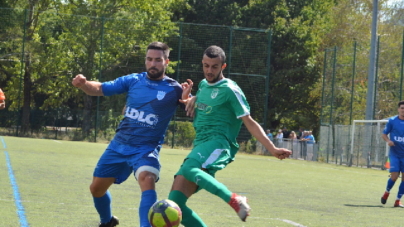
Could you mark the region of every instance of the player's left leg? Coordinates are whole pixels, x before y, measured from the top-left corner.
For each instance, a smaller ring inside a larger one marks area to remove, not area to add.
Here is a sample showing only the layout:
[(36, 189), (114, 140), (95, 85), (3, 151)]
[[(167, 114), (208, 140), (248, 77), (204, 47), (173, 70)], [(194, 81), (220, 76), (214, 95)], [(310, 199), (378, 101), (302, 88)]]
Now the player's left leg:
[(157, 182), (159, 178), (160, 164), (158, 160), (156, 155), (149, 155), (154, 153), (152, 152), (148, 152), (143, 154), (139, 160), (135, 157), (129, 161), (133, 163), (133, 168), (135, 172), (135, 177), (137, 180), (140, 187), (142, 193), (140, 202), (139, 207), (139, 219), (141, 227), (150, 227), (150, 224), (148, 220), (148, 212), (151, 207), (157, 200), (157, 194), (155, 188), (155, 182)]
[(157, 194), (155, 190), (155, 181), (157, 180), (157, 176), (153, 173), (146, 171), (142, 171), (137, 178), (142, 194), (141, 193), (141, 198), (139, 206), (139, 214), (140, 226), (143, 227), (149, 227), (150, 225), (148, 219), (148, 212), (150, 208), (157, 200)]
[(398, 178), (400, 173), (401, 173), (401, 179), (402, 179), (400, 184), (396, 200), (394, 206), (395, 207), (399, 207), (404, 208), (404, 206), (401, 202), (400, 200), (404, 193), (404, 180), (403, 176), (404, 168), (404, 158), (399, 158), (400, 162), (399, 164), (400, 166), (400, 172), (398, 172), (396, 177)]
[(196, 212), (195, 212), (190, 208), (186, 205), (187, 200), (191, 197), (193, 193), (196, 193), (198, 186), (193, 182), (187, 180), (181, 175), (176, 175), (171, 191), (168, 198), (169, 199), (177, 203), (180, 208), (182, 212), (182, 219), (181, 224), (186, 227), (206, 227), (206, 225)]
[(404, 181), (402, 180), (400, 184), (396, 200), (394, 204), (394, 207), (399, 207), (404, 208), (404, 206), (401, 202), (400, 200), (404, 193)]

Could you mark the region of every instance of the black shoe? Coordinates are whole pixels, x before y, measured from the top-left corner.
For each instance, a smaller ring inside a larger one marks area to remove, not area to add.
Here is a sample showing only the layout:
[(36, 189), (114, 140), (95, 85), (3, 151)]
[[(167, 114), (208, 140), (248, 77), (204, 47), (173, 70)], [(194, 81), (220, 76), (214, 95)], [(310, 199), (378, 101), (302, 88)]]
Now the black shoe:
[(101, 223), (100, 222), (99, 227), (114, 227), (118, 225), (119, 225), (119, 219), (117, 217), (113, 216), (112, 216), (111, 220), (107, 223)]
[(382, 204), (386, 204), (386, 202), (388, 198), (390, 193), (386, 192), (385, 192), (381, 198), (381, 202)]

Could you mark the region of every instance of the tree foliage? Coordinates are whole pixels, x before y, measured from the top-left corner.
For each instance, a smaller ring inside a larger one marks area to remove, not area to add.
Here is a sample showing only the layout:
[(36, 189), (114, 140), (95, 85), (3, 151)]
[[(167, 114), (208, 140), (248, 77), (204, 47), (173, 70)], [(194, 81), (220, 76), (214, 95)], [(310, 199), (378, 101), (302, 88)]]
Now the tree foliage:
[[(206, 1), (202, 2), (191, 0), (187, 2), (190, 9), (174, 13), (174, 18), (187, 22), (198, 23), (206, 23), (265, 29), (270, 29), (273, 33), (271, 47), (270, 97), (268, 105), (269, 109), (268, 117), (272, 129), (286, 125), (290, 128), (297, 128), (301, 126), (308, 128), (315, 127), (318, 114), (318, 109), (314, 106), (319, 97), (309, 95), (320, 75), (320, 69), (317, 59), (317, 52), (321, 45), (324, 34), (329, 30), (328, 19), (333, 1), (326, 1), (312, 0), (306, 1), (280, 0), (270, 1), (266, 0), (246, 1)], [(252, 61), (258, 62), (262, 60), (261, 64), (250, 63), (250, 68), (256, 68), (260, 65), (265, 65), (267, 56), (262, 50), (266, 49), (267, 43), (256, 43), (257, 50), (242, 54), (251, 56)], [(209, 15), (207, 18), (200, 15)]]
[[(9, 25), (0, 35), (9, 37), (1, 44), (2, 50), (12, 53), (5, 57), (9, 61), (1, 62), (0, 68), (2, 77), (7, 76), (7, 82), (6, 91), (10, 100), (20, 100), (21, 86), (23, 91), (23, 102), (11, 102), (10, 109), (23, 109), (22, 123), (27, 131), (29, 127), (30, 108), (54, 108), (64, 104), (74, 108), (80, 107), (85, 109), (84, 121), (91, 123), (90, 117), (96, 98), (87, 96), (71, 86), (71, 80), (77, 73), (82, 73), (90, 80), (105, 79), (112, 79), (132, 72), (135, 67), (143, 69), (144, 63), (144, 53), (146, 45), (152, 41), (163, 39), (174, 32), (174, 24), (170, 22), (170, 13), (165, 12), (175, 1), (169, 0), (156, 2), (139, 0), (135, 1), (90, 0), (48, 1), (9, 1), (10, 6), (18, 9), (2, 9), (2, 12), (9, 12), (19, 19)], [(112, 106), (104, 104), (104, 108), (113, 108), (119, 105), (120, 110), (124, 105), (124, 99), (116, 97), (109, 100), (109, 104), (116, 103)], [(17, 53), (23, 53), (21, 58)]]
[[(209, 0), (204, 1), (188, 0), (175, 1), (171, 0), (156, 1), (144, 0), (2, 0), (0, 4), (0, 18), (2, 22), (0, 29), (0, 86), (8, 93), (8, 110), (22, 110), (22, 125), (29, 127), (30, 109), (40, 109), (56, 108), (63, 105), (71, 109), (80, 108), (84, 109), (83, 117), (88, 124), (92, 124), (91, 113), (97, 107), (107, 111), (120, 111), (125, 103), (123, 96), (97, 98), (87, 96), (71, 86), (71, 79), (80, 72), (91, 80), (107, 81), (129, 73), (142, 71), (144, 67), (144, 50), (149, 42), (157, 40), (169, 40), (173, 49), (177, 48), (178, 21), (186, 22), (183, 29), (185, 39), (181, 41), (187, 46), (181, 53), (191, 59), (181, 66), (196, 78), (201, 78), (200, 58), (203, 50), (209, 45), (216, 44), (228, 51), (232, 45), (232, 71), (244, 74), (266, 75), (268, 44), (261, 36), (246, 32), (240, 28), (256, 28), (272, 32), (269, 93), (267, 118), (270, 128), (287, 127), (293, 129), (300, 127), (316, 130), (319, 125), (322, 111), (326, 114), (334, 112), (335, 121), (346, 123), (346, 114), (351, 103), (351, 94), (354, 94), (354, 114), (359, 117), (363, 112), (367, 82), (368, 55), (372, 9), (372, 2), (365, 0)], [(400, 66), (400, 53), (392, 51), (401, 45), (404, 21), (402, 4), (392, 6), (380, 0), (379, 30), (381, 51), (378, 88), (391, 88), (391, 92), (378, 95), (377, 113), (379, 117), (388, 115), (382, 104), (398, 97), (397, 79)], [(329, 51), (326, 57), (331, 58), (335, 47), (338, 60), (335, 87), (334, 110), (324, 108), (322, 99), (331, 100), (331, 96), (322, 97), (323, 89), (330, 85), (331, 80), (327, 79), (324, 87), (323, 62), (328, 67), (332, 63), (330, 59), (325, 59), (325, 52)], [(242, 87), (256, 93), (255, 97), (262, 99), (266, 94), (254, 89), (263, 83), (261, 78), (248, 79), (234, 77), (243, 81)], [(351, 82), (352, 66), (353, 41), (357, 41), (357, 77)], [(263, 113), (263, 107), (254, 107), (253, 118)], [(210, 24), (192, 29), (186, 27), (191, 23)], [(230, 43), (230, 33), (238, 37)], [(229, 32), (229, 25), (234, 29)], [(87, 125), (84, 131), (89, 130)]]

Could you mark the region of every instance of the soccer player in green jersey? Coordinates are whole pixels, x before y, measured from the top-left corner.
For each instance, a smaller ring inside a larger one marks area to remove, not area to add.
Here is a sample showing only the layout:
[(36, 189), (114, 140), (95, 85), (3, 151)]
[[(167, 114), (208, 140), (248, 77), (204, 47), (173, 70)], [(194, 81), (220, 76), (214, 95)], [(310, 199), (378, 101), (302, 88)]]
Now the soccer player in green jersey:
[[(263, 144), (271, 154), (280, 159), (288, 158), (292, 152), (283, 148), (277, 148), (269, 139), (259, 124), (250, 117), (250, 108), (244, 94), (238, 85), (233, 81), (224, 77), (222, 72), (226, 66), (226, 57), (224, 51), (219, 46), (211, 46), (204, 51), (202, 62), (204, 75), (205, 79), (200, 82), (197, 95), (187, 100), (182, 100), (187, 106), (186, 108), (188, 116), (195, 116), (194, 123), (194, 127), (196, 131), (196, 136), (193, 149), (188, 155), (176, 175), (169, 197), (179, 205), (183, 214), (182, 224), (187, 227), (202, 227), (206, 225), (198, 215), (186, 205), (187, 200), (200, 189), (204, 189), (220, 198), (227, 203), (235, 210), (242, 221), (246, 221), (247, 216), (249, 216), (250, 209), (246, 197), (233, 193), (223, 184), (218, 181), (214, 178), (216, 171), (223, 169), (228, 164), (233, 161), (240, 145), (237, 144), (236, 138), (243, 122), (254, 137)], [(184, 90), (192, 88), (192, 81), (188, 80), (188, 85), (183, 85)]]

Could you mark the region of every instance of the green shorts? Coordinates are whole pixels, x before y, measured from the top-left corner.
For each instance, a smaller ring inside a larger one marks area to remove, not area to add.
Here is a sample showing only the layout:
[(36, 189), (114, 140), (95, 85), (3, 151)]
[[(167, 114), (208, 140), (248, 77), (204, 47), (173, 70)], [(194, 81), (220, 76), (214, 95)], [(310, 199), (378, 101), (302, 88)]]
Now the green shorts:
[[(202, 169), (214, 177), (215, 173), (220, 170), (226, 167), (229, 163), (233, 161), (233, 157), (231, 157), (230, 149), (230, 145), (227, 140), (221, 140), (212, 140), (199, 144), (195, 147), (193, 149), (188, 155), (185, 160), (188, 159), (194, 159), (200, 163), (200, 168)], [(182, 169), (180, 168), (176, 175), (182, 175)]]

